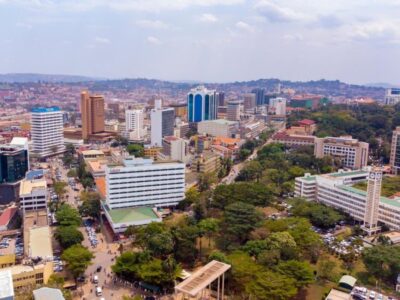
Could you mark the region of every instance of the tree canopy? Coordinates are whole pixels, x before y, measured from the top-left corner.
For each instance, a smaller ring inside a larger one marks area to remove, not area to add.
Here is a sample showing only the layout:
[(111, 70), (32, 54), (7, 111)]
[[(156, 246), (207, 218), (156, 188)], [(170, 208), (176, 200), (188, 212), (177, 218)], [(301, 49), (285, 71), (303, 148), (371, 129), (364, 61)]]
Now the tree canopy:
[(77, 244), (70, 247), (64, 251), (61, 257), (66, 263), (68, 268), (71, 272), (75, 279), (76, 278), (83, 274), (87, 268), (91, 263), (91, 261), (95, 256), (86, 248), (79, 244)]
[(63, 203), (56, 212), (55, 216), (59, 224), (63, 226), (79, 226), (81, 223), (81, 218), (77, 210), (69, 205), (70, 204)]

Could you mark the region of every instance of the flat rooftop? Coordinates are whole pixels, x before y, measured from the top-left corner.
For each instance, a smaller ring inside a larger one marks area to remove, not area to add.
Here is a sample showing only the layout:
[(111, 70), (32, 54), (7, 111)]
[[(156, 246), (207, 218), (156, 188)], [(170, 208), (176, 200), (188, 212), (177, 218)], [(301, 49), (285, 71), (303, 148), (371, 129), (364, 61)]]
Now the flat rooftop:
[(45, 179), (39, 179), (37, 180), (23, 180), (20, 184), (20, 195), (31, 194), (33, 190), (38, 189), (46, 189), (47, 187), (47, 183)]
[(10, 270), (0, 270), (0, 299), (13, 299), (14, 294), (13, 285), (12, 275)]
[(337, 177), (352, 176), (363, 175), (367, 176), (368, 175), (368, 171), (358, 170), (354, 170), (356, 171), (349, 171), (339, 172), (328, 174), (326, 174), (333, 177)]
[[(361, 196), (367, 196), (367, 192), (350, 186), (340, 185), (342, 186), (337, 186), (341, 189), (349, 192), (354, 193)], [(400, 201), (396, 199), (392, 199), (382, 196), (380, 198), (380, 203), (387, 204), (385, 205), (393, 206), (399, 208), (400, 208)]]
[(100, 150), (84, 150), (81, 152), (84, 156), (87, 155), (104, 155), (104, 152)]
[(207, 122), (219, 124), (224, 125), (233, 125), (239, 123), (236, 121), (231, 121), (224, 119), (217, 119), (215, 120), (208, 120), (200, 122), (198, 123), (203, 123)]
[(151, 207), (134, 207), (132, 208), (126, 208), (107, 210), (107, 211), (111, 218), (113, 222), (117, 224), (124, 223), (138, 222), (148, 220), (152, 220), (156, 221), (160, 218), (154, 211)]
[(29, 239), (29, 256), (34, 258), (35, 257), (41, 257), (45, 259), (53, 257), (53, 252), (51, 240), (51, 234), (49, 225), (44, 227), (31, 228), (29, 231), (30, 236)]

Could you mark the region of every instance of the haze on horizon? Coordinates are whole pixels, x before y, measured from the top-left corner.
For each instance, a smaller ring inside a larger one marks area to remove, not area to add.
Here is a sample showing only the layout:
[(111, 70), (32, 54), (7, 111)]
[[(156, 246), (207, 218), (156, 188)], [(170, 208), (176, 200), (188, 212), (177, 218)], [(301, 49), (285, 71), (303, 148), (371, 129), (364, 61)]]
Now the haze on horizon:
[(187, 80), (211, 82), (222, 82), (248, 80), (271, 77), (290, 80), (335, 79), (353, 83), (385, 82), (399, 84), (400, 56), (400, 0), (231, 0), (0, 0), (0, 73), (30, 73), (69, 74), (111, 78), (132, 78), (141, 77), (171, 80)]

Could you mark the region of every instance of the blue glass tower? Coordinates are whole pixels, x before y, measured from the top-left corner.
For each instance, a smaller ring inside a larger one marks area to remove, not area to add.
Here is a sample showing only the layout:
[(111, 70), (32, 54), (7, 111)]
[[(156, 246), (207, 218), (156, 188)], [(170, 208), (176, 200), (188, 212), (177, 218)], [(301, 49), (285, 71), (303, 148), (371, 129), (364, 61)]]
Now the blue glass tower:
[(187, 100), (188, 121), (192, 123), (193, 122), (199, 122), (207, 120), (212, 120), (217, 119), (217, 113), (218, 103), (215, 90), (207, 90), (204, 86), (200, 86), (194, 89), (193, 89), (188, 93)]

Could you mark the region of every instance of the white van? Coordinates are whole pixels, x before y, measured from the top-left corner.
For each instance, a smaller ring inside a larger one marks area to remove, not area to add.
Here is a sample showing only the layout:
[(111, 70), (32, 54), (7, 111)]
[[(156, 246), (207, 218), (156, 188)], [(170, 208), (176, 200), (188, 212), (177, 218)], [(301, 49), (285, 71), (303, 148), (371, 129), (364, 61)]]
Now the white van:
[(93, 279), (93, 283), (97, 284), (98, 282), (98, 276), (96, 275), (94, 275)]
[(102, 291), (101, 287), (96, 287), (96, 296), (102, 296)]

